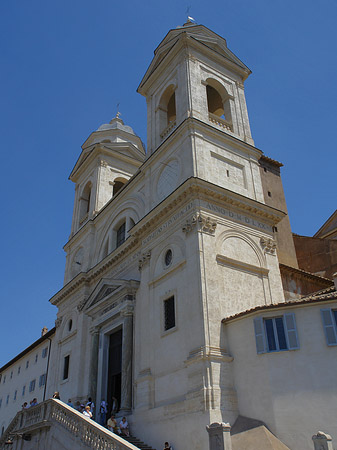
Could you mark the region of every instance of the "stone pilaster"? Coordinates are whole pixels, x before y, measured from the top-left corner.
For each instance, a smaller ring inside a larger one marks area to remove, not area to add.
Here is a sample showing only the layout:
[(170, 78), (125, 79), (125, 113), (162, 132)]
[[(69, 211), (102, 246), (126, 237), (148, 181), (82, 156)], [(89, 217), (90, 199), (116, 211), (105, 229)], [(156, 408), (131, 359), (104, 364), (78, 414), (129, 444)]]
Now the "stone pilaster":
[(89, 392), (88, 397), (92, 398), (96, 406), (95, 411), (94, 409), (94, 414), (96, 414), (97, 406), (97, 388), (98, 366), (99, 340), (99, 334), (100, 330), (99, 327), (94, 327), (90, 329), (91, 339), (91, 350), (89, 380)]
[(121, 387), (121, 403), (120, 414), (126, 414), (130, 413), (132, 406), (132, 360), (133, 338), (133, 306), (128, 305), (121, 313), (124, 318), (123, 323), (122, 357), (122, 364)]
[(224, 423), (213, 423), (206, 427), (207, 431), (209, 435), (209, 450), (232, 450), (230, 431), (231, 427), (230, 424)]

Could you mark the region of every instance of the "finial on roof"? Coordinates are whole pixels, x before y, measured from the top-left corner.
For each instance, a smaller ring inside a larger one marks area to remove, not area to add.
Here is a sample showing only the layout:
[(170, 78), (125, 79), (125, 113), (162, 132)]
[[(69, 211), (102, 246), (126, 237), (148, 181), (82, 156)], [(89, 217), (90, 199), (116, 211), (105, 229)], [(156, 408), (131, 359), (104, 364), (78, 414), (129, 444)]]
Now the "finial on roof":
[(196, 23), (195, 19), (189, 15), (191, 7), (191, 5), (189, 5), (186, 9), (187, 21), (184, 25), (184, 26)]
[(120, 103), (118, 102), (116, 106), (117, 111), (116, 116), (116, 117), (118, 120), (121, 114), (119, 111), (119, 109)]

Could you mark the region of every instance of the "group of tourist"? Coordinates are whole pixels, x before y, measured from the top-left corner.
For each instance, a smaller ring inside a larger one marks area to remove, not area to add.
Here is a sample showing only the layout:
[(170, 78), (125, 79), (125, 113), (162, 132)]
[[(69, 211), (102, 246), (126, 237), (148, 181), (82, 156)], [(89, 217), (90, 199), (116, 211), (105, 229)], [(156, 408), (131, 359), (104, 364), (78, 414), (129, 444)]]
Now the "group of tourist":
[(38, 404), (37, 399), (38, 398), (35, 398), (31, 400), (29, 406), (27, 402), (24, 402), (22, 406), (22, 410), (24, 410), (37, 405)]
[[(106, 421), (106, 417), (108, 409), (108, 406), (104, 399), (102, 401), (100, 407), (100, 424), (107, 427), (110, 431), (117, 434), (121, 436), (128, 437), (130, 436), (129, 425), (125, 416), (119, 423), (117, 423), (114, 412), (118, 410), (118, 404), (117, 400), (113, 396), (112, 403), (112, 412), (111, 417)], [(91, 397), (88, 397), (88, 400), (85, 404), (78, 401), (76, 402), (76, 406), (74, 406), (70, 398), (68, 400), (67, 405), (75, 409), (86, 417), (92, 418), (95, 405)], [(26, 409), (33, 406), (36, 406), (38, 403), (36, 398), (30, 401), (30, 406), (26, 401), (22, 406), (22, 410)], [(58, 391), (53, 394), (52, 398), (60, 400), (60, 395)], [(172, 450), (172, 448), (167, 441), (163, 450)]]

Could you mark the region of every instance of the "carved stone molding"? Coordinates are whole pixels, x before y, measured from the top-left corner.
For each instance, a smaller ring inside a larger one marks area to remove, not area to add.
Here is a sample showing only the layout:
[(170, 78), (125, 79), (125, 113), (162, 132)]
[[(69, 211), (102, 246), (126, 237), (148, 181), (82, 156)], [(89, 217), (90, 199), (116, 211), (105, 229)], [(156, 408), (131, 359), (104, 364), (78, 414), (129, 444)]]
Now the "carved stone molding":
[(77, 309), (80, 313), (82, 311), (86, 303), (87, 299), (85, 298), (81, 300), (77, 305)]
[(94, 326), (90, 328), (89, 331), (91, 335), (98, 335), (100, 332), (100, 327), (98, 326)]
[(107, 167), (108, 165), (107, 161), (103, 160), (100, 160), (100, 165), (103, 167)]
[(60, 317), (56, 319), (55, 322), (55, 327), (58, 328), (59, 328), (62, 322), (62, 319), (64, 318)]
[(142, 270), (143, 266), (144, 266), (148, 263), (149, 263), (151, 256), (151, 252), (150, 250), (147, 252), (142, 254), (140, 259), (139, 260), (139, 264), (138, 266), (139, 270)]
[(260, 242), (261, 245), (265, 253), (274, 254), (275, 254), (276, 248), (276, 242), (273, 240), (274, 239), (261, 237)]
[(197, 229), (202, 232), (204, 232), (210, 234), (214, 234), (217, 224), (215, 220), (213, 220), (209, 217), (204, 216), (200, 214), (196, 215), (193, 215), (191, 219), (188, 219), (182, 229), (183, 232), (187, 234), (195, 229)]
[(129, 304), (130, 305), (126, 305), (120, 312), (120, 313), (122, 317), (126, 317), (133, 316), (134, 312), (134, 306)]
[(243, 82), (237, 81), (236, 82), (236, 86), (242, 89), (244, 89), (244, 85)]

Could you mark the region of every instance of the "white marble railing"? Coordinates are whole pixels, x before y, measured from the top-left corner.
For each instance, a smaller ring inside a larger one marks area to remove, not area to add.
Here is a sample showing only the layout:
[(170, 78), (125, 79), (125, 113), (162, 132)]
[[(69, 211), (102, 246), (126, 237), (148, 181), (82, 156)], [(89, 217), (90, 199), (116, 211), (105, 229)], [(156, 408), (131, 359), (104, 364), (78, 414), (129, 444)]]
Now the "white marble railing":
[(172, 121), (168, 124), (168, 125), (162, 132), (160, 135), (161, 139), (164, 139), (176, 126), (176, 120)]
[(209, 114), (209, 120), (219, 126), (229, 131), (233, 131), (233, 127), (231, 123), (225, 120), (214, 114), (210, 113)]
[(16, 436), (25, 433), (29, 433), (30, 429), (38, 430), (39, 426), (43, 427), (46, 422), (52, 426), (54, 424), (61, 427), (68, 432), (81, 442), (93, 450), (139, 450), (135, 446), (129, 443), (117, 435), (112, 433), (108, 430), (64, 403), (55, 399), (50, 399), (36, 406), (23, 411), (18, 412), (0, 440), (0, 448), (2, 448), (8, 439), (15, 439)]

